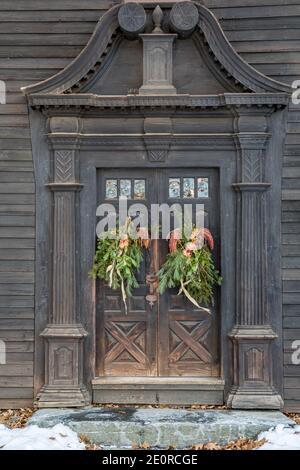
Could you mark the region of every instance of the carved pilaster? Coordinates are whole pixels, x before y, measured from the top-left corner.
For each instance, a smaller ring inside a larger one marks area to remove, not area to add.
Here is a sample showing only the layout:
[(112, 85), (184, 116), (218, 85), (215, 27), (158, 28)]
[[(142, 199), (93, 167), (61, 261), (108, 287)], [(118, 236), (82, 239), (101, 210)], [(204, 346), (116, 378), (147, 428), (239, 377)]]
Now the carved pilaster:
[(267, 235), (267, 203), (266, 192), (271, 185), (265, 181), (265, 149), (270, 136), (265, 132), (258, 132), (260, 125), (264, 128), (264, 118), (259, 124), (256, 117), (255, 132), (251, 132), (252, 119), (248, 117), (249, 132), (244, 132), (245, 120), (244, 116), (239, 118), (239, 131), (236, 136), (236, 141), (239, 161), (238, 166), (239, 182), (233, 185), (238, 197), (237, 206), (237, 291), (236, 324), (230, 335), (233, 344), (234, 366), (234, 384), (229, 395), (227, 403), (234, 408), (282, 408), (282, 399), (273, 388), (272, 353), (272, 342), (277, 336), (270, 325), (267, 292), (267, 268), (268, 264)]
[(52, 320), (54, 324), (71, 324), (76, 322), (76, 284), (74, 264), (76, 263), (75, 256), (75, 193), (72, 189), (68, 191), (54, 191), (54, 219), (53, 227), (54, 231), (53, 256), (53, 318)]
[(82, 383), (82, 370), (83, 338), (87, 335), (79, 321), (77, 308), (76, 259), (76, 193), (81, 187), (77, 181), (76, 168), (76, 137), (67, 139), (59, 135), (66, 131), (74, 130), (76, 136), (77, 120), (64, 118), (54, 118), (51, 127), (52, 133), (49, 137), (53, 151), (53, 182), (48, 186), (53, 192), (53, 225), (52, 288), (51, 311), (49, 315), (49, 323), (41, 335), (45, 340), (45, 385), (40, 392), (37, 398), (37, 406), (42, 407), (83, 406), (87, 403), (87, 393)]

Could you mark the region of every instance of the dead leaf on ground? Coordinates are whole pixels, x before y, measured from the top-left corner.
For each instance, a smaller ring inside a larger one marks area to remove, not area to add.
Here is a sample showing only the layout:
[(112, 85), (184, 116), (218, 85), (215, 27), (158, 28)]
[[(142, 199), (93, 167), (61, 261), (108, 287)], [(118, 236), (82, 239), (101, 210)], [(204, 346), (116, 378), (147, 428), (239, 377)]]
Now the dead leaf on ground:
[(96, 444), (92, 443), (88, 436), (87, 436), (84, 434), (79, 434), (79, 439), (85, 446), (85, 450), (93, 450), (91, 451), (101, 450), (101, 447)]
[(300, 414), (296, 413), (285, 413), (288, 417), (294, 421), (295, 421), (296, 424), (300, 425)]
[(143, 442), (142, 444), (141, 442), (140, 449), (150, 449), (150, 447), (149, 443), (145, 442)]
[(225, 445), (220, 445), (214, 442), (210, 442), (203, 444), (198, 444), (191, 447), (192, 450), (248, 450), (252, 450), (260, 447), (267, 441), (264, 439), (258, 441), (250, 439), (242, 438), (235, 441), (232, 441)]
[(13, 409), (4, 410), (0, 411), (0, 423), (3, 424), (12, 429), (24, 427), (27, 423), (28, 419), (32, 416), (35, 411), (34, 409), (28, 408), (20, 408), (22, 409), (11, 410)]
[(193, 410), (201, 409), (202, 410), (223, 410), (228, 408), (224, 405), (188, 405), (184, 406), (180, 405), (158, 404), (144, 405), (129, 405), (107, 404), (98, 404), (93, 407), (97, 408), (115, 409), (122, 408), (123, 411), (118, 411), (118, 413), (126, 413), (126, 409), (146, 409), (144, 408), (151, 409), (164, 409), (166, 408), (170, 409)]

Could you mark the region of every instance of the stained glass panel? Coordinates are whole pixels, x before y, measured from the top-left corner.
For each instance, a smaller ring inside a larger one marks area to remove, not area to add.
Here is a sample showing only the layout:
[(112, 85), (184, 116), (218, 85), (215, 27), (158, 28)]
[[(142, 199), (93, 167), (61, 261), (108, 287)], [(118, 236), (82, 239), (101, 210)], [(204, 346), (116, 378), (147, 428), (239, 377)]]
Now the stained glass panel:
[(116, 199), (118, 196), (118, 190), (117, 179), (107, 179), (106, 182), (106, 192), (105, 192), (107, 200), (108, 199)]
[(180, 198), (180, 192), (181, 194), (180, 187), (180, 178), (169, 178), (169, 197), (172, 198)]
[(143, 179), (135, 179), (134, 182), (134, 199), (145, 199), (145, 180)]
[(197, 186), (198, 194), (198, 198), (208, 198), (209, 196), (208, 178), (203, 178), (199, 177), (197, 180)]
[(183, 198), (194, 198), (194, 192), (195, 194), (194, 188), (195, 184), (194, 182), (194, 178), (190, 177), (188, 178), (183, 178)]
[(127, 197), (127, 198), (131, 198), (131, 180), (127, 179), (121, 179), (120, 182), (120, 196)]

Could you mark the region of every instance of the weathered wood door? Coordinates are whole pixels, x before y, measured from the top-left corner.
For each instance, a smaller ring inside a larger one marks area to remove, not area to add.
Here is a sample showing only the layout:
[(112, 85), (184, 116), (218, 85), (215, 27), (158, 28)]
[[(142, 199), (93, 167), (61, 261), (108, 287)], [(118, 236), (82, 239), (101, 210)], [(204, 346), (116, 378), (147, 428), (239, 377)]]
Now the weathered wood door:
[[(209, 312), (195, 308), (183, 295), (178, 296), (176, 290), (171, 290), (157, 297), (157, 301), (152, 304), (146, 298), (150, 291), (149, 276), (160, 267), (168, 251), (168, 244), (166, 240), (152, 241), (150, 250), (145, 252), (142, 267), (138, 274), (139, 286), (129, 300), (127, 315), (123, 306), (121, 293), (110, 289), (102, 281), (97, 281), (97, 333), (96, 337), (97, 359), (97, 376), (219, 376), (219, 348), (218, 344), (219, 324), (218, 290), (215, 295), (215, 303)], [(183, 169), (122, 169), (100, 171), (98, 179), (98, 192), (99, 202), (107, 202), (118, 208), (118, 199), (121, 195), (128, 197), (128, 205), (139, 202), (145, 204), (149, 210), (152, 203), (180, 204), (187, 203), (192, 204), (194, 219), (197, 204), (204, 204), (205, 218), (205, 226), (210, 228), (214, 236), (216, 247), (214, 251), (215, 260), (218, 264), (219, 228), (219, 195), (217, 170), (197, 168)]]

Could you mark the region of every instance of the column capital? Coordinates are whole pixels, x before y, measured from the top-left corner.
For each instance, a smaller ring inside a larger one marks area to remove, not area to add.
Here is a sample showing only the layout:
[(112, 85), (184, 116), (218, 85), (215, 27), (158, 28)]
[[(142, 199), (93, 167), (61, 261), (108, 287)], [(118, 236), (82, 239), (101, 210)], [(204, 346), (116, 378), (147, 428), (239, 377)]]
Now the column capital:
[(235, 135), (235, 143), (238, 149), (243, 150), (261, 150), (265, 149), (269, 139), (271, 135), (268, 133), (260, 132), (262, 133), (254, 132), (240, 132)]
[(271, 187), (271, 183), (257, 182), (243, 182), (239, 183), (236, 183), (232, 184), (233, 189), (240, 192), (244, 191), (257, 192), (264, 192), (270, 188)]

